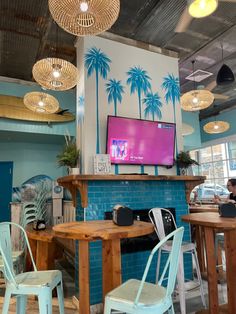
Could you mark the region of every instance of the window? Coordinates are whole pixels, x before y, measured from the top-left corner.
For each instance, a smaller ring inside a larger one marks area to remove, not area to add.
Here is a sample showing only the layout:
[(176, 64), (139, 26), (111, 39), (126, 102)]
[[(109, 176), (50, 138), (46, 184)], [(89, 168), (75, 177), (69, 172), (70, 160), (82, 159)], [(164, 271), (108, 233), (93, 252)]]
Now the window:
[(236, 177), (236, 141), (231, 141), (233, 142), (224, 143), (202, 148), (203, 149), (195, 150), (190, 152), (191, 157), (199, 162), (198, 173), (194, 170), (194, 174), (206, 176), (205, 183), (201, 185), (201, 188), (197, 188), (198, 194), (199, 199), (212, 199), (215, 194), (227, 197), (228, 191), (226, 185), (229, 178)]

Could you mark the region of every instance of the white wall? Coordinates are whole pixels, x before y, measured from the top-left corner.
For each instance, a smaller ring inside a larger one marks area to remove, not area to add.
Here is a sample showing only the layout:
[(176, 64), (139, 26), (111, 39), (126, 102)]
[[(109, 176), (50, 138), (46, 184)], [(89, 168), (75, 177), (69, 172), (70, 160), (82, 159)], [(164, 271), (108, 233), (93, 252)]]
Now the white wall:
[[(82, 144), (83, 173), (93, 173), (93, 157), (96, 152), (96, 81), (95, 72), (89, 77), (87, 72), (87, 68), (83, 66), (85, 54), (92, 48), (95, 47), (105, 54), (111, 61), (109, 64), (110, 70), (107, 75), (107, 79), (103, 79), (99, 74), (99, 85), (98, 89), (99, 93), (99, 112), (100, 134), (100, 149), (99, 153), (105, 153), (106, 147), (106, 135), (107, 115), (114, 115), (114, 108), (113, 104), (108, 104), (106, 89), (105, 85), (109, 79), (121, 80), (121, 83), (124, 87), (124, 94), (122, 94), (122, 103), (117, 103), (117, 115), (126, 117), (139, 118), (138, 98), (137, 93), (131, 94), (130, 89), (126, 82), (128, 77), (127, 73), (131, 67), (140, 67), (145, 70), (150, 78), (151, 87), (153, 94), (157, 92), (161, 98), (163, 105), (161, 109), (162, 115), (162, 119), (155, 117), (155, 120), (170, 122), (174, 122), (174, 111), (172, 102), (167, 103), (165, 99), (165, 92), (161, 87), (164, 77), (171, 74), (178, 79), (178, 59), (166, 56), (128, 45), (98, 37), (84, 37), (83, 58), (81, 58), (82, 50), (81, 40), (77, 43), (78, 63), (79, 70), (85, 72), (84, 81), (84, 91), (80, 89), (83, 84), (80, 80), (77, 90), (79, 93), (78, 97), (84, 94), (85, 99), (84, 116), (83, 126), (81, 131), (83, 134), (82, 138), (87, 141)], [(177, 142), (178, 152), (183, 148), (183, 139), (181, 133), (181, 113), (179, 101), (175, 107), (176, 113), (177, 135)], [(134, 166), (127, 165), (123, 166), (119, 166), (119, 172), (140, 172), (140, 166)], [(158, 167), (158, 174), (176, 174), (175, 168), (167, 170), (165, 167)], [(154, 166), (145, 166), (145, 173), (154, 174)], [(142, 105), (142, 119), (145, 118), (143, 112), (144, 108)]]

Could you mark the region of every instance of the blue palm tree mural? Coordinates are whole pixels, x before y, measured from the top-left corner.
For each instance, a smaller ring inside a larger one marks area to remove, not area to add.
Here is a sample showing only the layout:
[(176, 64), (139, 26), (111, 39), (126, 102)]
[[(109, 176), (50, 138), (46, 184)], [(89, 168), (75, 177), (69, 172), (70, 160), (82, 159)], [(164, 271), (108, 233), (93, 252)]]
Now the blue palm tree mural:
[[(156, 93), (149, 92), (145, 97), (143, 100), (143, 103), (146, 107), (144, 111), (144, 115), (146, 119), (150, 114), (151, 116), (153, 121), (155, 120), (155, 116), (157, 116), (157, 118), (162, 119), (162, 114), (161, 110), (162, 104), (160, 96)], [(155, 170), (155, 175), (158, 175), (158, 167), (156, 164), (154, 168)]]
[(122, 93), (124, 93), (124, 88), (122, 85), (120, 80), (110, 79), (109, 80), (107, 84), (106, 82), (106, 91), (108, 95), (108, 103), (114, 103), (114, 115), (117, 116), (117, 105), (118, 101), (120, 104), (122, 101)]
[(157, 116), (157, 118), (162, 119), (162, 114), (161, 110), (162, 104), (160, 96), (159, 97), (158, 93), (152, 94), (154, 93), (150, 92), (149, 91), (143, 100), (143, 104), (147, 107), (144, 110), (144, 115), (146, 119), (150, 114), (151, 116), (153, 121), (155, 120), (155, 116)]
[[(162, 87), (165, 91), (165, 99), (167, 103), (171, 102), (173, 106), (174, 116), (174, 121), (176, 124), (176, 110), (175, 112), (176, 103), (179, 103), (180, 99), (180, 91), (179, 78), (174, 76), (173, 74), (168, 74), (163, 80)], [(177, 143), (176, 141), (176, 143), (176, 156), (178, 152)]]
[(105, 80), (110, 69), (109, 63), (111, 63), (111, 61), (107, 55), (98, 48), (94, 47), (91, 47), (85, 55), (85, 65), (87, 69), (87, 74), (89, 78), (95, 71), (96, 87), (96, 120), (97, 134), (96, 149), (96, 153), (100, 153), (100, 144), (99, 125), (99, 99), (98, 95), (99, 85), (99, 74)]
[(137, 91), (138, 96), (139, 110), (139, 117), (141, 120), (142, 116), (142, 106), (141, 108), (142, 103), (141, 99), (142, 93), (146, 94), (150, 89), (151, 91), (151, 86), (150, 82), (151, 78), (148, 76), (147, 71), (142, 68), (139, 66), (133, 66), (127, 73), (128, 77), (127, 82), (128, 85), (130, 85), (130, 90), (131, 94), (135, 93)]

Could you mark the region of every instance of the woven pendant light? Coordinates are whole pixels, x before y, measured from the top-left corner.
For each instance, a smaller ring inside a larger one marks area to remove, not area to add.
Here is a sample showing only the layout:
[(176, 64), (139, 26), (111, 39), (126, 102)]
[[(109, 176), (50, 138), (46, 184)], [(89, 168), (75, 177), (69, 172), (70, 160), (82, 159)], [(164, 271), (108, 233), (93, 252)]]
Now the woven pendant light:
[(196, 111), (204, 109), (208, 107), (212, 104), (214, 100), (214, 96), (210, 91), (206, 90), (193, 90), (186, 93), (181, 96), (181, 108), (186, 111)]
[(181, 108), (186, 111), (196, 111), (204, 109), (208, 107), (212, 104), (214, 100), (214, 96), (210, 91), (203, 89), (196, 89), (196, 85), (194, 72), (194, 68), (195, 60), (192, 60), (192, 71), (193, 79), (194, 89), (188, 92), (184, 93), (181, 97), (180, 101), (181, 105)]
[(32, 92), (25, 94), (23, 101), (25, 106), (32, 111), (39, 113), (47, 114), (51, 114), (57, 112), (59, 108), (59, 103), (56, 98), (46, 93), (40, 92)]
[(103, 32), (111, 28), (112, 25), (114, 24), (118, 17), (120, 9), (120, 0), (49, 0), (49, 9), (53, 18), (61, 28), (70, 33), (77, 36), (91, 35), (95, 35)]
[(203, 128), (206, 133), (213, 134), (217, 134), (226, 132), (230, 127), (230, 124), (228, 122), (224, 121), (212, 121), (214, 122), (209, 122), (203, 126)]
[(218, 5), (218, 0), (189, 0), (189, 5), (188, 10), (190, 15), (195, 18), (202, 18), (208, 16), (214, 12), (217, 9)]
[(77, 84), (78, 72), (77, 68), (74, 65), (67, 61), (59, 58), (47, 58), (40, 60), (34, 64), (32, 71), (35, 81), (43, 87), (50, 90), (62, 91), (67, 90), (73, 88)]

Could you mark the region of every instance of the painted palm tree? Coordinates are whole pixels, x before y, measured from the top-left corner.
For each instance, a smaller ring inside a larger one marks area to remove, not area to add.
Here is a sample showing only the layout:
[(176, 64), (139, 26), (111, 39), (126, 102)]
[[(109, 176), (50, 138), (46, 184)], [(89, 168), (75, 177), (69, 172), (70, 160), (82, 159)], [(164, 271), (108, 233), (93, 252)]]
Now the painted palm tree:
[(144, 115), (146, 119), (150, 114), (151, 116), (153, 121), (155, 120), (155, 116), (157, 116), (157, 118), (162, 119), (162, 114), (161, 110), (162, 104), (160, 96), (159, 97), (158, 93), (153, 94), (152, 92), (147, 93), (147, 94), (143, 100), (143, 103), (146, 107), (144, 111)]
[(96, 153), (100, 153), (100, 144), (99, 125), (99, 99), (98, 95), (99, 85), (99, 74), (105, 80), (110, 69), (109, 63), (111, 63), (111, 61), (108, 56), (99, 49), (95, 47), (91, 47), (85, 55), (85, 65), (87, 69), (87, 74), (89, 78), (95, 71), (96, 87), (96, 120), (97, 134), (96, 149)]
[[(143, 100), (143, 104), (147, 106), (146, 107), (144, 111), (145, 118), (147, 118), (150, 114), (152, 117), (153, 122), (155, 120), (155, 116), (157, 116), (157, 118), (162, 119), (162, 114), (161, 110), (162, 104), (160, 96), (159, 97), (158, 93), (152, 94), (154, 93), (150, 92), (149, 91)], [(156, 177), (158, 174), (158, 166), (156, 165), (154, 167)]]
[[(171, 102), (173, 106), (174, 117), (174, 121), (176, 124), (176, 110), (175, 112), (176, 103), (179, 103), (180, 99), (180, 91), (179, 78), (174, 76), (173, 74), (168, 74), (163, 80), (162, 87), (165, 91), (165, 99), (167, 103)], [(178, 153), (177, 141), (176, 142), (176, 157)]]
[(173, 106), (174, 116), (174, 121), (176, 124), (176, 110), (175, 112), (176, 103), (179, 103), (180, 99), (180, 91), (179, 78), (174, 76), (173, 74), (168, 74), (163, 80), (162, 87), (165, 91), (165, 99), (167, 103), (171, 102)]
[(150, 82), (151, 78), (150, 78), (145, 70), (139, 66), (137, 66), (130, 68), (130, 69), (127, 73), (128, 76), (127, 83), (130, 87), (131, 94), (135, 93), (137, 91), (138, 96), (139, 110), (139, 114), (140, 120), (142, 117), (142, 106), (141, 108), (142, 103), (141, 99), (142, 93), (146, 94), (150, 89), (151, 91), (151, 86)]
[(122, 85), (120, 80), (110, 79), (106, 85), (106, 91), (108, 95), (108, 103), (114, 103), (114, 115), (117, 116), (117, 104), (122, 102), (122, 93), (124, 93), (124, 88)]

